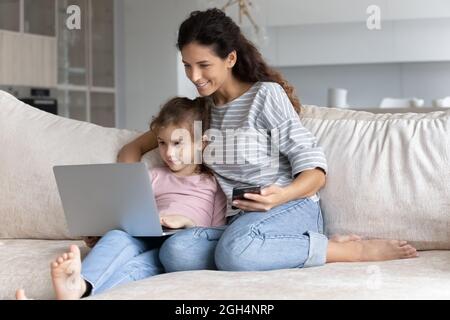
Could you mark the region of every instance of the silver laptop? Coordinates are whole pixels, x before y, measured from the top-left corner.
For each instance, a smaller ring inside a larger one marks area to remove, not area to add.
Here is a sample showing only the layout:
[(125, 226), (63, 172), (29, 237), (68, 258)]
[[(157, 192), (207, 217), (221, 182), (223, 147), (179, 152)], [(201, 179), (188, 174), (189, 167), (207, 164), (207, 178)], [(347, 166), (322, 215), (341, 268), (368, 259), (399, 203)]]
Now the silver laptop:
[(71, 235), (76, 237), (85, 236), (101, 236), (111, 230), (118, 229), (123, 230), (133, 236), (148, 237), (154, 237), (170, 235), (183, 229), (163, 229), (160, 223), (159, 215), (153, 192), (149, 173), (144, 163), (127, 164), (123, 163), (114, 163), (112, 164), (99, 164), (55, 166), (53, 168), (67, 223)]

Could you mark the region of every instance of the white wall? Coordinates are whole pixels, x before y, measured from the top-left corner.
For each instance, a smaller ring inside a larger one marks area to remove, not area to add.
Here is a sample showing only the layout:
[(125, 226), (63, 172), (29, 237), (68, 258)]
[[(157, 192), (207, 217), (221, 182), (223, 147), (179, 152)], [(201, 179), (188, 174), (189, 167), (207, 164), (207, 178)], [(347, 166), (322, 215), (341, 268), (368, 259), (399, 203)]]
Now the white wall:
[(450, 18), (391, 21), (382, 21), (381, 30), (369, 30), (364, 22), (315, 24), (275, 27), (269, 28), (269, 43), (261, 51), (273, 64), (280, 67), (291, 66), (326, 65), (360, 63), (414, 62), (433, 61), (450, 61)]
[(123, 32), (116, 40), (123, 49), (118, 58), (117, 64), (124, 64), (121, 70), (124, 74), (118, 85), (118, 104), (118, 114), (122, 116), (119, 122), (122, 128), (141, 130), (147, 130), (151, 117), (157, 113), (161, 105), (171, 97), (178, 94), (180, 85), (178, 80), (180, 72), (178, 64), (178, 52), (176, 48), (176, 37), (179, 24), (183, 21), (190, 11), (195, 9), (195, 1), (159, 0), (123, 0), (123, 20), (118, 27), (122, 24)]
[(382, 19), (387, 20), (417, 19), (440, 18), (446, 18), (450, 17), (450, 1), (446, 0), (336, 0), (259, 0), (254, 2), (259, 8), (259, 16), (270, 26), (282, 26), (352, 22), (365, 22), (368, 16), (365, 10), (371, 5), (376, 5), (380, 7)]
[(174, 39), (173, 24), (170, 18), (173, 1), (124, 0), (124, 34), (125, 96), (126, 109), (125, 118), (125, 127), (131, 129), (146, 130), (152, 114), (156, 112), (163, 100), (176, 93), (176, 68), (175, 64), (176, 52), (173, 47)]
[(400, 63), (378, 64), (363, 64), (328, 66), (313, 66), (282, 68), (278, 68), (289, 81), (295, 86), (298, 96), (303, 104), (313, 104), (326, 107), (327, 101), (327, 91), (328, 87), (343, 88), (348, 89), (348, 102), (350, 106), (357, 108), (377, 107), (383, 97), (405, 98), (414, 97), (425, 99), (425, 106), (431, 106), (432, 100), (450, 95), (450, 62), (432, 62), (428, 63)]
[[(381, 0), (259, 0), (260, 20), (274, 27), (268, 28), (269, 42), (261, 51), (271, 65), (281, 68), (282, 72), (295, 84), (304, 103), (325, 105), (327, 87), (344, 87), (349, 89), (349, 101), (352, 105), (369, 107), (378, 105), (380, 99), (385, 96), (418, 96), (426, 99), (426, 104), (431, 104), (431, 100), (450, 94), (447, 90), (449, 68), (450, 60), (450, 28), (450, 1), (446, 0)], [(190, 12), (205, 4), (205, 0), (116, 0), (122, 2), (123, 9), (122, 22), (122, 33), (116, 41), (122, 48), (117, 63), (123, 65), (118, 75), (118, 103), (119, 127), (131, 129), (146, 130), (151, 116), (157, 113), (161, 104), (173, 95), (196, 96), (195, 90), (186, 78), (175, 46), (177, 28)], [(369, 31), (366, 27), (367, 14), (365, 10), (369, 4), (379, 4), (382, 10), (382, 31)]]
[(198, 96), (199, 96), (198, 91), (193, 83), (186, 77), (184, 65), (182, 62), (181, 52), (178, 52), (177, 57), (177, 78), (178, 76), (177, 83), (178, 84), (177, 91), (177, 95), (182, 96), (184, 96), (192, 99)]

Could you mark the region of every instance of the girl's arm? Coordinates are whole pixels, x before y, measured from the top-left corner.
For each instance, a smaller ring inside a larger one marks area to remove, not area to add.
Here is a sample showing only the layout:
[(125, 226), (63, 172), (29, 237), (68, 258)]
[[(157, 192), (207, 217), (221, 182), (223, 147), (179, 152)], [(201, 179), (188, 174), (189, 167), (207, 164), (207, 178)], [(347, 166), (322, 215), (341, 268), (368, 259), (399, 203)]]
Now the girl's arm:
[(125, 145), (119, 152), (117, 160), (119, 162), (129, 163), (140, 162), (142, 155), (155, 148), (158, 146), (156, 135), (150, 130), (137, 138), (133, 141)]
[(217, 187), (217, 188), (214, 199), (213, 213), (211, 221), (211, 225), (212, 227), (224, 225), (226, 224), (227, 199), (225, 195), (220, 187), (216, 181)]
[(310, 170), (306, 170), (302, 172), (293, 180), (291, 184), (285, 187), (280, 187), (276, 185), (271, 186), (262, 190), (261, 195), (253, 194), (245, 194), (244, 197), (252, 201), (239, 200), (237, 203), (233, 202), (233, 205), (245, 211), (267, 211), (277, 206), (288, 202), (294, 200), (311, 196), (321, 189), (325, 184), (326, 180), (324, 171), (320, 168)]
[(172, 229), (188, 228), (195, 227), (196, 225), (193, 221), (185, 216), (179, 215), (166, 215), (162, 217), (160, 217), (160, 222), (162, 225)]

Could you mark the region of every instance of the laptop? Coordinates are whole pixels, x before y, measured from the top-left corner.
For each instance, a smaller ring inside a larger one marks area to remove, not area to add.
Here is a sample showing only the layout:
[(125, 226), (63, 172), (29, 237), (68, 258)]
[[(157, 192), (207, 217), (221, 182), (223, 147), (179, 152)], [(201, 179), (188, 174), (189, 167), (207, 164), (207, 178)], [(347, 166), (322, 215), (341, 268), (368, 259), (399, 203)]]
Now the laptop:
[(159, 216), (148, 170), (144, 163), (113, 163), (109, 164), (67, 165), (53, 167), (54, 173), (69, 231), (73, 237), (92, 236), (101, 236), (111, 230), (120, 229), (136, 237), (157, 237), (170, 235), (184, 229), (166, 229), (161, 226)]

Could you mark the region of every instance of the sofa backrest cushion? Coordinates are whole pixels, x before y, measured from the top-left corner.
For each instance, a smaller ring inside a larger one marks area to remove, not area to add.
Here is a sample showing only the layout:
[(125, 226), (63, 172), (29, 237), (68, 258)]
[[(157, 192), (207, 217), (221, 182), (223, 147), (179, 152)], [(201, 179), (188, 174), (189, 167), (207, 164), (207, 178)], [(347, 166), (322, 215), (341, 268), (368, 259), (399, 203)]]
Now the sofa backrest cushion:
[[(46, 113), (25, 104), (5, 92), (0, 92), (0, 238), (29, 238), (52, 239), (66, 239), (70, 238), (66, 224), (62, 207), (53, 172), (53, 166), (58, 165), (105, 163), (116, 162), (118, 152), (123, 145), (137, 137), (141, 133), (113, 128), (107, 128)], [(146, 156), (144, 161), (150, 166), (161, 162), (158, 154), (153, 151)]]
[[(393, 114), (373, 114), (368, 112), (310, 106), (305, 106), (301, 117), (303, 124), (316, 136), (326, 155), (329, 169), (325, 187), (319, 191), (327, 235), (357, 233), (369, 238), (381, 238), (402, 239), (410, 241), (420, 249), (450, 249), (450, 111), (444, 112)], [(141, 132), (102, 127), (49, 114), (24, 104), (5, 92), (0, 91), (0, 238), (70, 239), (52, 169), (54, 165), (115, 162), (118, 152), (122, 146), (137, 137)], [(151, 167), (162, 163), (156, 151), (145, 154), (144, 161)]]
[(319, 192), (327, 235), (336, 234), (356, 233), (368, 238), (402, 239), (410, 241), (420, 249), (450, 249), (450, 110), (426, 113), (374, 114), (369, 112), (311, 106), (306, 106), (302, 115), (302, 123), (318, 138), (318, 142), (323, 148), (328, 161), (329, 171), (325, 187)]

